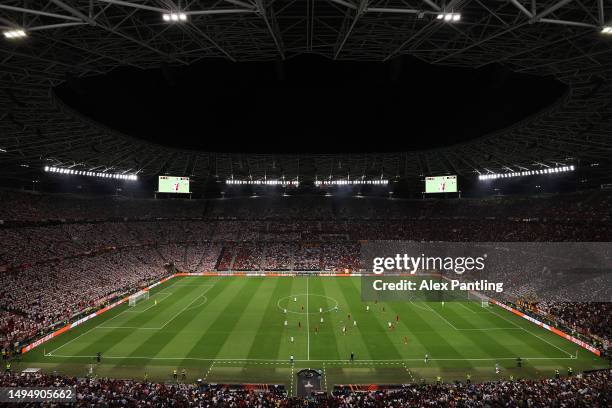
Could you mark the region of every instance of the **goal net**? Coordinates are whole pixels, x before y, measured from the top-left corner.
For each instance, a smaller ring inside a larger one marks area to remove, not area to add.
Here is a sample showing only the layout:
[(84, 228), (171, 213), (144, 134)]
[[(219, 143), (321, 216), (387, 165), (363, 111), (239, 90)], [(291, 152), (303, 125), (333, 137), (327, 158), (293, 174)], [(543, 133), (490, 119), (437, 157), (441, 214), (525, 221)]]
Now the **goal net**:
[(149, 299), (149, 292), (147, 291), (140, 291), (130, 296), (128, 302), (129, 306), (135, 306), (139, 301)]
[(481, 303), (481, 307), (485, 308), (489, 307), (489, 297), (481, 293), (473, 291), (468, 291), (468, 299), (477, 302)]

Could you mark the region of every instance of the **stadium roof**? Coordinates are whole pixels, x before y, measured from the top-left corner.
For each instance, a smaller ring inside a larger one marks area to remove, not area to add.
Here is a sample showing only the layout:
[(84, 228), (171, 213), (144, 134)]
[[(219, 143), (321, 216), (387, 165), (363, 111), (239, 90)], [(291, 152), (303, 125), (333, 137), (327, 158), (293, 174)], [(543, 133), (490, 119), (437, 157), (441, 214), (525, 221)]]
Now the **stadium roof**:
[[(612, 6), (602, 1), (463, 0), (443, 2), (434, 0), (414, 1), (297, 0), (293, 1), (231, 0), (213, 2), (189, 1), (182, 9), (169, 1), (69, 0), (33, 1), (5, 0), (0, 3), (0, 31), (24, 30), (25, 38), (0, 38), (0, 162), (7, 166), (22, 165), (37, 166), (52, 165), (99, 171), (112, 170), (151, 175), (167, 173), (203, 177), (283, 175), (288, 178), (344, 177), (348, 174), (390, 178), (450, 173), (470, 175), (480, 172), (516, 171), (560, 164), (608, 161), (612, 156), (612, 37), (603, 32), (612, 18)], [(477, 68), (497, 62), (514, 71), (538, 75), (550, 75), (568, 85), (568, 93), (548, 109), (502, 131), (458, 145), (433, 150), (391, 153), (337, 154), (249, 154), (188, 151), (151, 144), (120, 133), (89, 120), (65, 105), (51, 92), (53, 87), (74, 78), (103, 74), (119, 67), (151, 68), (166, 64), (189, 64), (206, 59), (219, 58), (234, 61), (280, 60), (311, 52), (335, 60), (386, 61), (406, 53), (428, 63)], [(173, 24), (163, 20), (163, 13), (185, 13), (187, 21)], [(444, 13), (461, 13), (460, 21), (447, 21), (437, 16)]]

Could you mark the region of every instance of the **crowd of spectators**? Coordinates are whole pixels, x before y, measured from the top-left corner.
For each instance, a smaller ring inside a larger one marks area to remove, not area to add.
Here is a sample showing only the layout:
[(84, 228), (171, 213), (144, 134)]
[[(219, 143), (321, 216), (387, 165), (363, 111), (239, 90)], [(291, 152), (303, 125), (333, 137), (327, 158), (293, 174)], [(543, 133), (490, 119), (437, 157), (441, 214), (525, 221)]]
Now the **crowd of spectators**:
[(295, 252), (295, 257), (294, 270), (301, 271), (314, 271), (321, 270), (320, 261), (321, 257), (320, 250), (320, 245), (313, 243), (301, 243)]
[(296, 248), (295, 244), (289, 243), (270, 243), (266, 245), (266, 252), (261, 266), (263, 270), (275, 271), (284, 270), (293, 270), (294, 262), (293, 264), (294, 254)]
[[(3, 374), (0, 378), (0, 387), (76, 387), (76, 407), (101, 407), (108, 406), (137, 407), (269, 407), (377, 408), (430, 407), (434, 408), (457, 407), (528, 407), (532, 408), (557, 407), (582, 407), (603, 408), (612, 405), (612, 375), (609, 369), (575, 376), (555, 379), (500, 381), (473, 384), (453, 383), (406, 385), (400, 388), (359, 392), (343, 389), (335, 390), (330, 394), (302, 397), (288, 397), (282, 388), (271, 387), (259, 390), (221, 385), (142, 382), (103, 378), (79, 378), (40, 374)], [(37, 403), (30, 406), (42, 406)]]
[(92, 220), (121, 219), (126, 217), (138, 219), (151, 219), (170, 216), (174, 218), (179, 217), (189, 218), (202, 216), (203, 212), (202, 204), (197, 201), (185, 200), (172, 201), (168, 200), (136, 199), (128, 199), (121, 197), (108, 197), (66, 194), (51, 194), (26, 192), (6, 190), (0, 190), (0, 220), (11, 221), (38, 222), (48, 220)]
[(555, 302), (537, 302), (534, 306), (538, 312), (547, 316), (580, 333), (599, 338), (603, 341), (609, 343), (612, 338), (612, 303), (599, 302), (595, 303)]
[(150, 247), (140, 247), (106, 252), (88, 256), (63, 259), (20, 269), (12, 269), (2, 272), (0, 291), (0, 324), (2, 328), (0, 335), (0, 345), (5, 346), (29, 338), (50, 327), (69, 320), (74, 316), (86, 310), (98, 307), (105, 302), (167, 275), (163, 260), (155, 249)]
[(264, 249), (264, 245), (257, 243), (243, 243), (237, 247), (233, 265), (231, 269), (252, 271), (261, 269), (261, 260)]
[(612, 402), (612, 376), (610, 371), (601, 371), (569, 378), (489, 382), (474, 384), (457, 383), (453, 384), (410, 386), (391, 392), (384, 391), (357, 393), (344, 391), (333, 394), (329, 397), (323, 397), (320, 406), (325, 407), (413, 407), (570, 407), (608, 407)]
[[(245, 269), (260, 269), (263, 264), (276, 261), (269, 259), (279, 249), (281, 257), (288, 251), (300, 259), (295, 262), (301, 269), (312, 270), (316, 269), (355, 268), (354, 245), (360, 241), (382, 240), (489, 242), (581, 241), (606, 242), (612, 240), (612, 228), (606, 224), (590, 225), (488, 220), (473, 221), (459, 220), (415, 220), (396, 222), (352, 221), (316, 222), (301, 231), (288, 232), (283, 230), (287, 223), (234, 221), (185, 221), (165, 220), (141, 222), (105, 222), (0, 228), (0, 269), (36, 264), (47, 260), (78, 256), (109, 248), (137, 247), (143, 245), (160, 245), (165, 259), (187, 265), (185, 269), (191, 271), (199, 265), (201, 250), (208, 266), (215, 263), (210, 258), (221, 251), (220, 246), (231, 252), (224, 264), (224, 270), (241, 268), (232, 268), (232, 260), (236, 255)], [(287, 243), (291, 248), (276, 246)], [(277, 226), (282, 230), (275, 233)]]
[(0, 190), (0, 221), (40, 222), (46, 220), (83, 220), (184, 218), (188, 219), (197, 218), (235, 220), (323, 220), (385, 220), (449, 218), (447, 217), (474, 219), (488, 218), (509, 219), (532, 219), (564, 221), (611, 221), (612, 193), (604, 190), (537, 196), (515, 196), (472, 199), (423, 200), (405, 199), (389, 199), (370, 197), (325, 197), (321, 195), (281, 197), (234, 198), (201, 200), (128, 199), (123, 197), (101, 197), (77, 195), (35, 193)]

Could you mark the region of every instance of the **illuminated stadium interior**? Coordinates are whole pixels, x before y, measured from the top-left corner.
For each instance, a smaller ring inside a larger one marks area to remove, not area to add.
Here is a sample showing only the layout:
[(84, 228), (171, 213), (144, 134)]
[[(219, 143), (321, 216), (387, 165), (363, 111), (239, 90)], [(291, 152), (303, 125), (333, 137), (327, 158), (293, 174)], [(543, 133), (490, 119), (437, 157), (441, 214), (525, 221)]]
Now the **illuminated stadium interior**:
[(0, 380), (0, 405), (66, 406), (491, 407), (612, 406), (612, 255), (612, 6), (602, 1), (533, 0), (479, 1), (228, 0), (216, 3), (133, 0), (5, 0), (0, 3), (0, 334), (3, 370)]

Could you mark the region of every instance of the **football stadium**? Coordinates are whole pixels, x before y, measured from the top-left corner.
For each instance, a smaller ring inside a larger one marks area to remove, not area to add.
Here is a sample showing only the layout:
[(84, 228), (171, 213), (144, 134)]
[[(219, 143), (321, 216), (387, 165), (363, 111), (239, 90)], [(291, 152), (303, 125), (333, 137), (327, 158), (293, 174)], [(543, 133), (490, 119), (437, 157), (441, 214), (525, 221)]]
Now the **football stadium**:
[(592, 0), (224, 0), (215, 2), (174, 0), (1, 0), (0, 9), (0, 344), (2, 351), (1, 406), (150, 407), (612, 407), (612, 3)]

